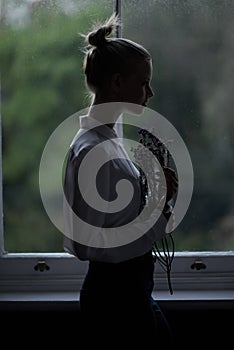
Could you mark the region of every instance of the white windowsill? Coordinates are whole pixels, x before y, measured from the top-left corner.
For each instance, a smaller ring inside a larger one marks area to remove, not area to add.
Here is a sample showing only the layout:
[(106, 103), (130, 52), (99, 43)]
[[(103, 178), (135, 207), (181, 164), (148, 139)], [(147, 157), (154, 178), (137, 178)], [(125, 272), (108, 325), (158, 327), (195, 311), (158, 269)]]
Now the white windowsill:
[[(79, 305), (79, 292), (43, 292), (33, 293), (21, 292), (19, 293), (0, 293), (0, 309), (3, 311), (25, 311), (29, 310), (36, 311), (51, 311), (55, 310), (60, 311), (74, 311), (78, 309)], [(169, 292), (161, 291), (163, 292), (153, 292), (153, 296), (164, 308), (172, 310), (173, 309), (228, 309), (226, 310), (234, 309), (234, 291), (196, 291), (192, 292), (188, 291), (176, 291), (171, 296)]]
[[(175, 291), (172, 296), (168, 291), (161, 291), (159, 292), (153, 292), (153, 297), (158, 300), (169, 301), (232, 301), (234, 304), (234, 291)], [(31, 293), (23, 292), (16, 293), (12, 292), (10, 293), (0, 293), (0, 302), (7, 301), (36, 301), (40, 302), (47, 301), (55, 301), (59, 302), (66, 301), (74, 302), (79, 301), (79, 292), (35, 292)]]
[[(39, 309), (73, 310), (79, 303), (79, 291), (83, 281), (87, 268), (87, 264), (79, 261), (75, 258), (66, 254), (6, 254), (0, 260), (0, 310), (23, 310), (28, 308)], [(160, 270), (156, 265), (155, 278), (155, 290), (152, 296), (167, 308), (177, 308), (181, 309), (186, 308), (230, 308), (234, 309), (234, 252), (217, 253), (211, 252), (194, 252), (192, 253), (176, 253), (173, 265), (172, 278), (173, 295), (170, 295), (165, 272)], [(34, 269), (39, 260), (45, 261), (51, 269), (41, 272)], [(195, 260), (200, 260), (205, 263), (206, 269), (197, 270), (190, 269)]]

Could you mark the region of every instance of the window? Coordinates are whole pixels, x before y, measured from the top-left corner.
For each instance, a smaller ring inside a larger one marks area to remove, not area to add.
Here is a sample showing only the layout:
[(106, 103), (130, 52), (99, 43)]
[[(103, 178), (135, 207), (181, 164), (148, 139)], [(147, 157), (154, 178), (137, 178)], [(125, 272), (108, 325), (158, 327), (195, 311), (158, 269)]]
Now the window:
[(87, 105), (82, 69), (82, 39), (77, 33), (87, 31), (93, 21), (105, 19), (116, 9), (122, 14), (122, 35), (144, 44), (152, 54), (155, 67), (152, 84), (156, 95), (150, 107), (169, 119), (185, 141), (193, 163), (195, 179), (192, 201), (184, 219), (175, 232), (176, 252), (172, 272), (173, 296), (169, 296), (165, 272), (156, 265), (157, 282), (155, 292), (163, 299), (231, 299), (234, 286), (234, 258), (233, 169), (233, 117), (232, 81), (234, 47), (232, 38), (234, 18), (234, 2), (191, 1), (183, 2), (171, 0), (164, 2), (153, 0), (146, 3), (138, 0), (120, 1), (78, 1), (22, 0), (18, 2), (1, 0), (1, 37), (0, 46), (3, 177), (2, 208), (1, 237), (0, 282), (2, 298), (14, 298), (16, 292), (21, 292), (22, 298), (27, 293), (35, 292), (47, 298), (47, 292), (60, 298), (65, 291), (67, 297), (76, 298), (87, 265), (62, 252), (61, 235), (50, 221), (41, 202), (38, 183), (38, 172), (41, 154), (48, 138), (57, 126), (66, 118)]

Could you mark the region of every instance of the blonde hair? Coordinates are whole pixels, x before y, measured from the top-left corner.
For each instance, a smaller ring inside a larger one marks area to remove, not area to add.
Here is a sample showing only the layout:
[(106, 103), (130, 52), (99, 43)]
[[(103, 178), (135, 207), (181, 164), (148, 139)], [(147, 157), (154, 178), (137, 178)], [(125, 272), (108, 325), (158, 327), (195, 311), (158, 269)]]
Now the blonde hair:
[(84, 37), (87, 44), (83, 66), (87, 84), (88, 86), (93, 92), (99, 89), (102, 89), (114, 73), (118, 73), (127, 74), (135, 61), (140, 60), (151, 60), (151, 54), (141, 45), (128, 39), (122, 38), (109, 37), (115, 28), (120, 25), (120, 21), (117, 15), (113, 14), (105, 23), (97, 25)]

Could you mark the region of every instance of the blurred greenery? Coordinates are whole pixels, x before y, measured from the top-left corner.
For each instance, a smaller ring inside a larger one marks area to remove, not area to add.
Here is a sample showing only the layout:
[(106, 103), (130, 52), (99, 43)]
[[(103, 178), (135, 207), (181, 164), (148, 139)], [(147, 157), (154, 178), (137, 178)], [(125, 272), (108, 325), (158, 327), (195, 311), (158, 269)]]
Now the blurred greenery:
[[(2, 103), (1, 108), (2, 120), (3, 174), (4, 224), (5, 238), (5, 249), (10, 252), (27, 252), (42, 251), (47, 252), (62, 251), (62, 235), (50, 221), (43, 207), (39, 190), (39, 169), (41, 156), (47, 140), (56, 127), (65, 119), (77, 111), (85, 107), (88, 99), (84, 83), (82, 67), (83, 59), (84, 40), (80, 33), (86, 33), (94, 21), (106, 19), (112, 12), (112, 8), (106, 0), (98, 3), (94, 1), (86, 1), (86, 5), (72, 13), (66, 14), (63, 8), (55, 7), (55, 2), (47, 1), (41, 1), (36, 7), (32, 7), (27, 21), (22, 26), (15, 23), (7, 23), (5, 17), (1, 24), (0, 41), (1, 95)], [(49, 7), (50, 2), (53, 6)]]
[[(144, 45), (152, 53), (154, 68), (152, 84), (155, 94), (149, 107), (156, 110), (171, 121), (185, 141), (193, 162), (195, 181), (192, 202), (184, 219), (175, 232), (176, 249), (180, 251), (195, 250), (234, 250), (234, 238), (233, 154), (234, 102), (233, 98), (234, 48), (234, 3), (226, 1), (182, 1), (174, 0), (162, 1), (152, 0), (145, 2), (134, 0), (123, 2), (123, 35)], [(93, 22), (105, 19), (113, 12), (113, 2), (105, 0), (95, 1), (64, 1), (64, 8), (61, 1), (36, 1), (27, 12), (23, 20), (15, 19), (8, 13), (3, 0), (0, 22), (1, 113), (2, 117), (3, 179), (5, 249), (10, 252), (45, 252), (62, 251), (62, 235), (50, 221), (44, 209), (40, 196), (38, 175), (41, 156), (47, 140), (56, 127), (68, 117), (89, 104), (89, 99), (85, 86), (82, 67), (84, 41), (78, 33), (86, 33)], [(26, 4), (26, 1), (21, 0), (15, 9)], [(69, 4), (73, 4), (69, 12)]]
[(176, 128), (185, 142), (190, 154), (194, 170), (194, 190), (191, 204), (183, 220), (174, 233), (176, 250), (181, 251), (234, 250), (233, 226), (234, 222), (234, 188), (233, 184), (234, 174), (233, 151), (234, 139), (233, 135), (234, 121), (233, 117), (234, 103), (233, 97), (234, 85), (233, 77), (234, 67), (234, 2), (215, 0), (193, 1), (167, 0), (163, 1), (155, 0), (147, 1), (147, 6), (138, 0), (131, 0), (123, 3), (123, 35), (142, 44), (151, 52), (153, 59), (153, 74), (152, 85), (155, 95), (149, 106), (167, 118)]

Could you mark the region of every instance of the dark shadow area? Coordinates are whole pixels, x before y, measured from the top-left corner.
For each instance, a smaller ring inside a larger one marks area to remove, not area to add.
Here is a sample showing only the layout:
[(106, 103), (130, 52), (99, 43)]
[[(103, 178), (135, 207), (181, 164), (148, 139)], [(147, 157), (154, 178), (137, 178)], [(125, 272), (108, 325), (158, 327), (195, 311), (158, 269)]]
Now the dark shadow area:
[[(58, 303), (49, 302), (48, 304), (43, 302), (42, 305), (36, 302), (32, 304), (28, 302), (21, 302), (20, 307), (17, 303), (1, 304), (0, 302), (2, 339), (7, 339), (8, 346), (20, 346), (33, 348), (34, 346), (41, 347), (62, 345), (72, 346), (76, 345), (77, 349), (87, 348), (81, 342), (82, 335), (79, 307), (79, 303), (73, 303), (65, 302), (58, 306)], [(230, 346), (232, 344), (233, 336), (234, 307), (228, 309), (218, 308), (199, 309), (191, 308), (181, 309), (175, 308), (166, 310), (165, 313), (171, 326), (175, 336), (174, 345), (187, 348), (189, 346), (203, 346), (208, 343), (209, 346), (226, 345)], [(106, 344), (109, 349), (115, 348), (115, 340), (107, 341), (108, 336), (103, 329), (103, 349)], [(152, 344), (151, 349), (157, 348), (157, 339), (155, 339), (155, 344)], [(123, 347), (131, 349), (128, 345), (123, 343)], [(118, 332), (116, 332), (116, 339), (118, 339)], [(144, 349), (148, 349), (147, 345)]]

